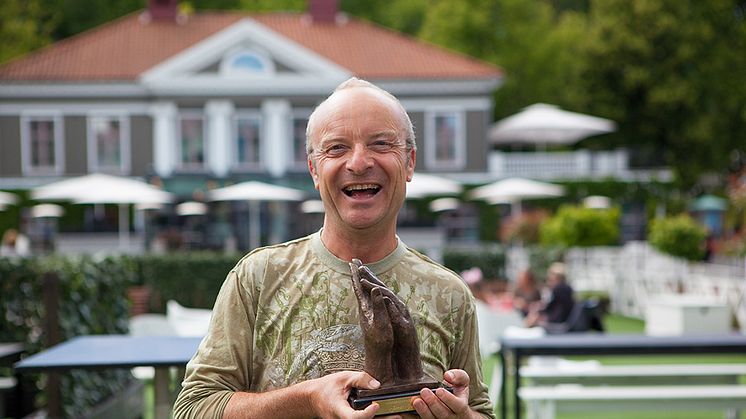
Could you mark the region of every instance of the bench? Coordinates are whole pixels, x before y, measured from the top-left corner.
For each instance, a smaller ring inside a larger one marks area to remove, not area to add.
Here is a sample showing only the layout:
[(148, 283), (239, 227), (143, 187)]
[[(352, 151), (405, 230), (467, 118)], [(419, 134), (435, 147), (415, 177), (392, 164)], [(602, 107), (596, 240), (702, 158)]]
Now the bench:
[(727, 418), (738, 418), (737, 409), (746, 408), (746, 385), (701, 385), (651, 386), (601, 386), (589, 387), (571, 384), (551, 386), (523, 387), (519, 389), (520, 398), (527, 403), (527, 415), (529, 419), (554, 419), (556, 412), (643, 410), (680, 411), (687, 410), (713, 410), (724, 409)]
[(539, 365), (531, 365), (520, 367), (520, 375), (527, 380), (528, 384), (537, 386), (570, 383), (586, 385), (642, 385), (729, 384), (738, 384), (740, 376), (746, 376), (746, 364), (663, 364), (641, 365), (596, 365), (585, 362), (574, 363), (570, 361), (551, 366)]

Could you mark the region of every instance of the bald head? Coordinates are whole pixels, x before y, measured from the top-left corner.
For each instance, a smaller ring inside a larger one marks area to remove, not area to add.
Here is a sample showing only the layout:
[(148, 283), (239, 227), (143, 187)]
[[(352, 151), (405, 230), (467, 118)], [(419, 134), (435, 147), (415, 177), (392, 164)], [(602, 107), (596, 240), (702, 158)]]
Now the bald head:
[(309, 117), (306, 133), (306, 150), (309, 157), (313, 160), (314, 145), (320, 129), (324, 122), (329, 116), (329, 112), (333, 112), (331, 104), (338, 95), (343, 94), (351, 89), (370, 89), (371, 93), (380, 96), (382, 101), (389, 101), (394, 107), (401, 118), (402, 125), (404, 132), (404, 140), (407, 151), (416, 150), (416, 145), (414, 131), (412, 123), (408, 115), (398, 99), (388, 92), (373, 84), (364, 80), (352, 77), (336, 87), (333, 93), (317, 106)]

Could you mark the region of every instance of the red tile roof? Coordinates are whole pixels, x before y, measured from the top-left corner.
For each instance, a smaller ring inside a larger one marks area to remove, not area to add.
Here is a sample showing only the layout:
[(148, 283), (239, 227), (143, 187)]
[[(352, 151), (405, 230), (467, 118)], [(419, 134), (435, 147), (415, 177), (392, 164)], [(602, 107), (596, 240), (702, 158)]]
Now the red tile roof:
[(345, 24), (311, 23), (305, 15), (281, 13), (251, 15), (235, 12), (210, 12), (193, 14), (184, 24), (157, 21), (147, 22), (140, 18), (142, 12), (137, 12), (41, 49), (0, 66), (0, 81), (127, 81), (137, 79), (142, 73), (246, 17), (251, 17), (278, 33), (325, 57), (361, 77), (373, 79), (466, 79), (499, 77), (502, 72), (499, 68), (463, 55), (440, 48), (356, 19), (351, 19)]

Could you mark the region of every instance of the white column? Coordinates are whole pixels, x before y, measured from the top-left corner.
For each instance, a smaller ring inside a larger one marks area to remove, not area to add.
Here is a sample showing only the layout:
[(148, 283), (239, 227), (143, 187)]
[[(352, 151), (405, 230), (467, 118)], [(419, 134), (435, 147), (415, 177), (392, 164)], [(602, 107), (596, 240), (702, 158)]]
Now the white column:
[(169, 177), (173, 172), (176, 166), (177, 149), (176, 126), (177, 106), (172, 102), (157, 102), (150, 106), (150, 113), (153, 118), (153, 126), (154, 168), (157, 175), (161, 177)]
[(289, 149), (291, 140), (290, 135), (291, 106), (288, 100), (271, 99), (263, 102), (261, 107), (264, 122), (263, 127), (264, 127), (262, 139), (263, 143), (264, 157), (263, 161), (267, 163), (266, 168), (270, 175), (277, 177), (283, 176), (286, 172), (288, 164)]
[(226, 177), (231, 166), (231, 155), (232, 117), (234, 110), (232, 102), (225, 100), (209, 100), (205, 107), (205, 113), (207, 118), (208, 134), (207, 142), (208, 152), (207, 154), (208, 158), (207, 166), (217, 177)]

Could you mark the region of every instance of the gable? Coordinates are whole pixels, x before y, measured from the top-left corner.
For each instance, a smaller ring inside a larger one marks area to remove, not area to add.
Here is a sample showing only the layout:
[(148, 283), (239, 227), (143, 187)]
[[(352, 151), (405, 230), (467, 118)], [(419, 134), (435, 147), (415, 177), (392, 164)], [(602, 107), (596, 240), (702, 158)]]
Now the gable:
[(250, 18), (245, 18), (238, 22), (174, 56), (144, 73), (140, 78), (141, 82), (157, 94), (198, 94), (202, 93), (221, 94), (272, 94), (325, 93), (342, 81), (351, 76), (351, 72), (320, 55), (280, 35)]

